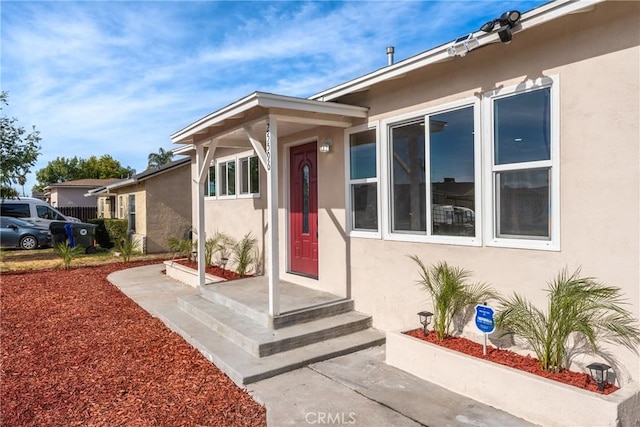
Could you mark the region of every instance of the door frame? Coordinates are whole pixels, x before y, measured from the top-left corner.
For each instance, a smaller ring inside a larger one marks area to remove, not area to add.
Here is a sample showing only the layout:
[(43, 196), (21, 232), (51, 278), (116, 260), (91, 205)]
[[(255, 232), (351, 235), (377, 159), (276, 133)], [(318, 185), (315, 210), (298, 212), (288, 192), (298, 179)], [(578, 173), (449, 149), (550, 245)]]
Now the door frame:
[(291, 148), (302, 145), (315, 142), (316, 144), (316, 158), (317, 180), (318, 216), (319, 214), (320, 177), (319, 158), (317, 148), (319, 140), (319, 136), (312, 136), (282, 145), (285, 150), (282, 170), (283, 171), (282, 188), (285, 198), (285, 236), (285, 273), (298, 277), (316, 281), (319, 280), (320, 272), (320, 257), (319, 240), (320, 228), (318, 222), (318, 277), (309, 276), (299, 273), (292, 272), (291, 267), (291, 226), (290, 222), (291, 204), (290, 164), (291, 158)]

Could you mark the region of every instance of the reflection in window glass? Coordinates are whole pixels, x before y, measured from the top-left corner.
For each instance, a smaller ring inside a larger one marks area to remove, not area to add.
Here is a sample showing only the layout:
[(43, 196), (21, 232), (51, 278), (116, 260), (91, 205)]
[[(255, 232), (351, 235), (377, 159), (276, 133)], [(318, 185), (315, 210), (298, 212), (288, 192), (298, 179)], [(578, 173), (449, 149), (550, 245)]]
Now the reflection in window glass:
[(376, 177), (376, 130), (372, 129), (363, 132), (355, 133), (350, 135), (350, 171), (352, 180)]
[(302, 197), (302, 233), (309, 233), (309, 202), (310, 172), (309, 165), (304, 165), (302, 172), (303, 173), (302, 180), (303, 184), (302, 188), (303, 192)]
[(220, 194), (224, 196), (228, 194), (227, 191), (227, 164), (223, 162), (220, 166), (220, 176), (221, 180), (220, 187)]
[(365, 184), (352, 184), (352, 198), (353, 220), (353, 230), (378, 230), (377, 211), (377, 183), (367, 183)]
[(432, 234), (437, 235), (468, 236), (475, 236), (474, 134), (474, 124), (473, 107), (465, 108), (435, 115), (430, 117), (430, 138), (429, 142), (432, 215)]
[(216, 195), (215, 186), (215, 166), (213, 166), (209, 168), (209, 174), (208, 195), (210, 196), (214, 196)]
[(236, 166), (235, 161), (231, 161), (227, 163), (227, 195), (234, 195), (236, 194), (235, 187), (236, 180), (235, 167)]
[(253, 156), (249, 158), (249, 175), (250, 189), (250, 193), (254, 194), (258, 194), (260, 192), (259, 179), (259, 161), (257, 156)]
[(351, 200), (351, 230), (366, 231), (378, 231), (378, 205), (377, 194), (378, 190), (377, 169), (377, 131), (375, 128), (349, 134), (349, 153)]
[(494, 100), (494, 137), (495, 165), (544, 160), (550, 160), (550, 87), (538, 90)]
[(550, 223), (549, 219), (550, 207), (550, 170), (545, 168), (528, 170), (503, 172), (496, 173), (497, 179), (498, 227), (498, 237), (527, 237), (550, 238)]
[(240, 160), (241, 172), (240, 170), (241, 178), (241, 188), (240, 192), (241, 194), (245, 194), (249, 193), (249, 180), (247, 179), (249, 172), (249, 158), (245, 158)]
[(391, 150), (393, 159), (392, 164), (393, 218), (393, 231), (426, 231), (425, 175), (425, 141), (424, 120), (420, 121), (391, 128)]

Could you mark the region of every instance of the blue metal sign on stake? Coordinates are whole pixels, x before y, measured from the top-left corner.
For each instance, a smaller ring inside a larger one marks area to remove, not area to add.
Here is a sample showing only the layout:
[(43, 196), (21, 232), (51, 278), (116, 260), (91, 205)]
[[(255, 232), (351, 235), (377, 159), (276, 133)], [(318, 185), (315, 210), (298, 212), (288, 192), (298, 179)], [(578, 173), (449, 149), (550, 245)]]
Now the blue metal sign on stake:
[(476, 305), (475, 309), (476, 313), (474, 318), (475, 324), (480, 331), (484, 333), (483, 354), (486, 355), (486, 347), (487, 335), (495, 331), (494, 311), (491, 307), (484, 305)]

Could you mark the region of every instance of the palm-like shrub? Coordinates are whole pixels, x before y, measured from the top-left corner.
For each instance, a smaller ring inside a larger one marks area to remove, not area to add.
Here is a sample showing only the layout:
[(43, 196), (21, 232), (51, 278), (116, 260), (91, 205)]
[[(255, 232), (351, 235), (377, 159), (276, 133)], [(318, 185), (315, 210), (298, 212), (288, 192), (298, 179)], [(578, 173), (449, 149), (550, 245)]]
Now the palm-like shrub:
[(133, 240), (131, 236), (127, 236), (127, 237), (121, 240), (117, 246), (117, 250), (121, 253), (124, 262), (129, 262), (132, 256), (137, 250), (137, 243)]
[(548, 286), (548, 306), (546, 311), (541, 310), (517, 293), (506, 299), (502, 299), (496, 319), (497, 326), (522, 338), (529, 347), (534, 351), (542, 369), (554, 372), (559, 371), (569, 366), (568, 357), (571, 343), (585, 338), (592, 352), (596, 352), (600, 343), (605, 342), (619, 343), (634, 351), (640, 340), (640, 330), (631, 313), (621, 307), (624, 303), (620, 288), (603, 284), (590, 277), (580, 277), (580, 268), (570, 275), (564, 268)]
[(412, 255), (411, 259), (416, 262), (420, 270), (419, 286), (430, 294), (433, 306), (434, 330), (438, 339), (442, 340), (450, 335), (453, 322), (456, 317), (463, 316), (466, 309), (488, 300), (497, 298), (497, 294), (489, 285), (482, 283), (467, 283), (470, 272), (460, 268), (450, 266), (444, 261), (427, 268), (417, 255)]
[(233, 247), (234, 261), (236, 264), (236, 272), (241, 275), (245, 275), (255, 261), (255, 250), (258, 240), (255, 238), (251, 237), (251, 232), (249, 232), (238, 242)]
[(54, 250), (62, 259), (61, 267), (66, 270), (69, 269), (73, 260), (74, 259), (85, 252), (85, 248), (78, 246), (71, 247), (66, 240), (65, 242), (54, 245)]
[(192, 259), (192, 255), (195, 244), (191, 239), (185, 238), (170, 237), (168, 240), (169, 250), (174, 253), (174, 257), (178, 256), (181, 257), (186, 257), (190, 262)]

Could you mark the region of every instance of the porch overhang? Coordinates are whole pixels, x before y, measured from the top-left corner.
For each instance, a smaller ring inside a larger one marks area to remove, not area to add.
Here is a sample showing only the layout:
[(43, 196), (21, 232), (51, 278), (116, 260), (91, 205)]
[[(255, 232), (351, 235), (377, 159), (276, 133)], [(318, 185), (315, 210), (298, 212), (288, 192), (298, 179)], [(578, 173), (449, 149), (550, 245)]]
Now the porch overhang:
[[(330, 102), (326, 102), (259, 92), (254, 93), (204, 117), (172, 135), (171, 139), (173, 143), (184, 144), (182, 148), (173, 151), (182, 153), (195, 152), (196, 168), (196, 175), (192, 185), (196, 185), (196, 231), (201, 234), (205, 230), (204, 211), (204, 189), (209, 167), (218, 148), (245, 148), (254, 150), (267, 173), (267, 198), (268, 240), (267, 248), (269, 277), (269, 315), (273, 317), (280, 314), (279, 299), (279, 279), (280, 263), (279, 259), (278, 204), (278, 139), (321, 126), (325, 127), (346, 128), (353, 126), (357, 120), (367, 119), (368, 108)], [(204, 257), (205, 251), (204, 238), (197, 238), (198, 282), (201, 288), (205, 283), (205, 272)]]
[(217, 139), (220, 147), (233, 147), (248, 143), (243, 129), (248, 126), (252, 128), (254, 133), (258, 135), (267, 130), (265, 124), (268, 116), (278, 121), (280, 136), (296, 133), (310, 127), (321, 126), (327, 126), (347, 128), (353, 125), (354, 120), (367, 118), (368, 108), (337, 103), (319, 101), (260, 92), (255, 92), (243, 98), (194, 122), (171, 136), (172, 142), (179, 144), (190, 144), (207, 143), (213, 139)]

